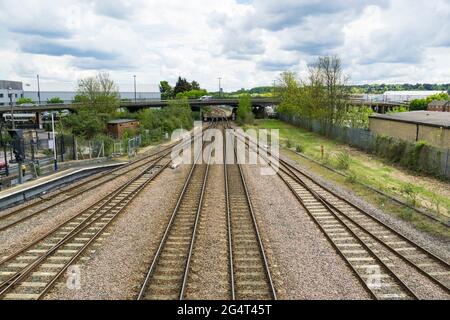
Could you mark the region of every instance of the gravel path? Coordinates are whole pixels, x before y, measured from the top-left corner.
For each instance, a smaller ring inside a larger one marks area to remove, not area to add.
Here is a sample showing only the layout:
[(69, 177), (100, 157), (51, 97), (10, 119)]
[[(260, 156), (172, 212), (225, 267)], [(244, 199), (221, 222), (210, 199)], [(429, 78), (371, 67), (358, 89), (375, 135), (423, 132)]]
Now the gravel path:
[(280, 299), (369, 299), (370, 297), (357, 279), (311, 220), (287, 187), (277, 176), (260, 176), (260, 168), (256, 166), (243, 166), (258, 221), (258, 225), (260, 229), (267, 253), (276, 288)]
[(66, 288), (64, 278), (45, 299), (57, 299), (64, 300), (68, 299), (85, 300), (100, 299), (104, 300), (135, 299), (138, 293), (146, 272), (168, 222), (173, 207), (188, 172), (189, 166), (181, 166), (175, 170), (167, 169), (146, 187), (119, 216), (107, 230), (107, 234), (96, 248), (96, 252), (90, 258), (79, 263), (81, 274), (81, 290), (70, 290)]

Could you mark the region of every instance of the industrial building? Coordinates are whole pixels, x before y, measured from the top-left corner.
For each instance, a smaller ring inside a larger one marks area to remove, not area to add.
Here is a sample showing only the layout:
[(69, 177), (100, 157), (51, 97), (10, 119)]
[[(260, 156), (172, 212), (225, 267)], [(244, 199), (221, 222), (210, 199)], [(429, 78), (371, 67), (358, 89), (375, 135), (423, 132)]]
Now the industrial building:
[(1, 80), (0, 81), (0, 105), (9, 105), (12, 99), (13, 104), (19, 99), (23, 97), (24, 93), (23, 90), (23, 86), (22, 82), (13, 81)]
[(383, 101), (388, 102), (411, 102), (412, 100), (419, 99), (424, 99), (430, 96), (443, 93), (447, 93), (447, 91), (386, 91), (383, 96)]
[(414, 111), (410, 112), (390, 114), (383, 115), (379, 114), (371, 116), (369, 120), (370, 131), (379, 135), (389, 136), (413, 142), (424, 141), (439, 148), (450, 148), (450, 112), (444, 112)]
[[(38, 104), (39, 100), (43, 103), (47, 102), (47, 100), (57, 97), (64, 101), (64, 103), (71, 103), (77, 94), (77, 91), (40, 91), (40, 99), (37, 91), (24, 91), (22, 82), (14, 81), (0, 80), (0, 105), (9, 105), (11, 97), (14, 105), (19, 98), (29, 98)], [(119, 92), (120, 99), (125, 100), (134, 100), (135, 98), (138, 100), (161, 100), (161, 94), (155, 86), (139, 86), (135, 96), (135, 91), (129, 91)]]

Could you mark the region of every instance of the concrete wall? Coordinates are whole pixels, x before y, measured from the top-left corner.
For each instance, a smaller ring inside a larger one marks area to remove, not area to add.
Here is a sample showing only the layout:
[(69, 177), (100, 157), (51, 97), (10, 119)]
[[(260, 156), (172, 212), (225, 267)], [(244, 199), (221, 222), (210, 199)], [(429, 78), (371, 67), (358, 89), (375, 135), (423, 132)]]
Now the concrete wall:
[(450, 129), (446, 129), (442, 128), (425, 126), (421, 125), (420, 127), (419, 125), (419, 140), (427, 141), (428, 142), (433, 145), (443, 148), (450, 148)]
[[(409, 141), (414, 142), (423, 140), (432, 145), (442, 148), (450, 148), (450, 129), (446, 129), (442, 128), (423, 125), (419, 125), (390, 120), (371, 118), (369, 127), (371, 131), (379, 135), (390, 136)], [(418, 136), (417, 135), (417, 129), (419, 129)]]

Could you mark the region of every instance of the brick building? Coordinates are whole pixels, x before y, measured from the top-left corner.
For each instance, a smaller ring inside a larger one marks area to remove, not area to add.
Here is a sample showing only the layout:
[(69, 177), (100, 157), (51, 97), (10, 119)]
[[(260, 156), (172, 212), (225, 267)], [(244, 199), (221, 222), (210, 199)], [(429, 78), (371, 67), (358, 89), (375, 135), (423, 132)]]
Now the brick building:
[(139, 121), (134, 119), (117, 119), (119, 120), (115, 120), (108, 122), (107, 129), (108, 135), (113, 138), (116, 139), (121, 139), (123, 135), (127, 129), (133, 130), (137, 130), (139, 127)]
[(435, 100), (428, 104), (428, 111), (435, 111), (446, 112), (450, 112), (450, 101), (446, 100)]

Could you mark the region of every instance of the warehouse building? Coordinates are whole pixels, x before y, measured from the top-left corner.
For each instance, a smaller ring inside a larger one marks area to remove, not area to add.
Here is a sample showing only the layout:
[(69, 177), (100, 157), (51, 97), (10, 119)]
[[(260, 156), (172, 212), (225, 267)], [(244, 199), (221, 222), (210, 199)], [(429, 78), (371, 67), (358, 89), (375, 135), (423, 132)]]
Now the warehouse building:
[(24, 95), (23, 87), (22, 82), (4, 80), (0, 80), (0, 105), (9, 105), (12, 99), (13, 104), (19, 99), (23, 97)]
[(450, 148), (450, 112), (445, 112), (414, 111), (410, 112), (390, 114), (383, 115), (379, 114), (370, 117), (370, 130), (378, 135), (389, 136), (413, 142), (421, 141), (425, 141), (430, 144), (442, 148)]
[(411, 102), (412, 100), (419, 99), (424, 99), (430, 96), (443, 93), (447, 93), (447, 91), (386, 91), (383, 96), (383, 101), (388, 102)]

